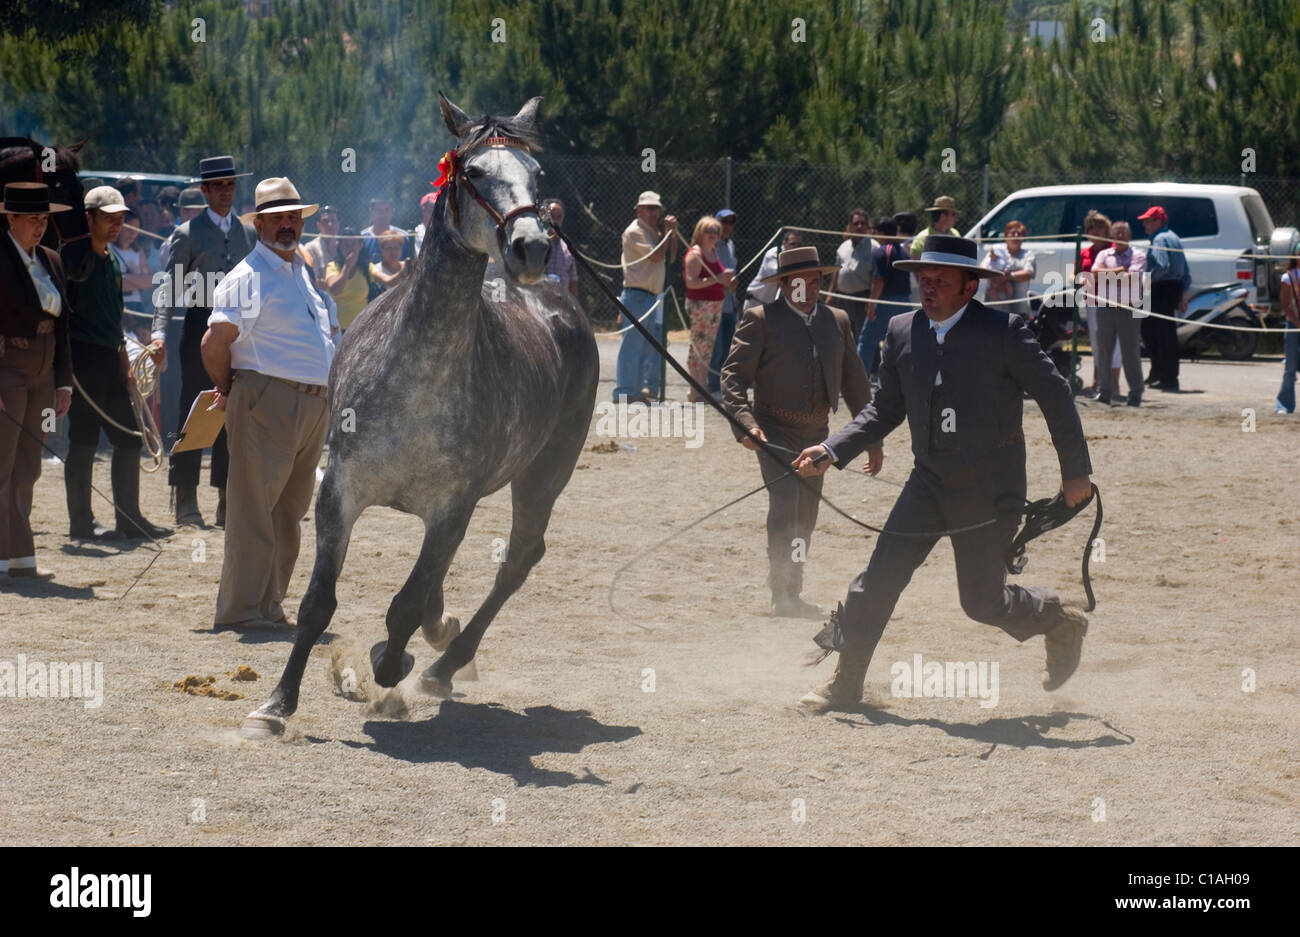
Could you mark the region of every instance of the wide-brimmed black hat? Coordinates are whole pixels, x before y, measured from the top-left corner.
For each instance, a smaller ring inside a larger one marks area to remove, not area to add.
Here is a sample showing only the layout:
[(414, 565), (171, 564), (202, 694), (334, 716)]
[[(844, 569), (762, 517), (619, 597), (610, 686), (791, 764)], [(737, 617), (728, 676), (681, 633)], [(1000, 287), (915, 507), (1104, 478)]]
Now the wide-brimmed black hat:
[(0, 213), (12, 215), (21, 214), (45, 214), (72, 210), (70, 205), (49, 202), (49, 188), (45, 183), (27, 182), (18, 182), (5, 184), (3, 204), (0, 208)]
[(926, 238), (920, 258), (916, 259), (895, 261), (894, 265), (896, 269), (912, 272), (926, 266), (941, 266), (964, 270), (983, 278), (1002, 278), (1001, 272), (980, 266), (978, 258), (978, 246), (976, 242), (959, 236), (932, 234)]
[(220, 179), (235, 178), (250, 176), (252, 172), (239, 173), (235, 171), (234, 157), (228, 155), (205, 158), (200, 160), (198, 176), (189, 180), (189, 183), (201, 183)]

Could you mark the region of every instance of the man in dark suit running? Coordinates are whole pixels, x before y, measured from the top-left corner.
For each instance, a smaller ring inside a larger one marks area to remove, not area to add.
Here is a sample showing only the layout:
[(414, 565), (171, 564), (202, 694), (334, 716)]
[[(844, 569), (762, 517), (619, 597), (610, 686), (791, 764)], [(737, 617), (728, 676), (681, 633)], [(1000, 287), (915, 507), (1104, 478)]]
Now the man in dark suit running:
[(1061, 686), (1077, 668), (1088, 619), (1077, 609), (1065, 607), (1050, 589), (1007, 585), (1004, 558), (1019, 526), (1019, 517), (1004, 510), (1023, 503), (1026, 490), (1026, 456), (1022, 424), (1024, 392), (1035, 400), (1044, 413), (1059, 460), (1067, 505), (1075, 506), (1091, 496), (1091, 466), (1084, 434), (1069, 387), (1019, 316), (991, 310), (973, 299), (981, 277), (1001, 275), (978, 267), (976, 243), (952, 235), (930, 235), (919, 259), (896, 264), (917, 274), (923, 309), (896, 316), (889, 324), (882, 354), (880, 391), (850, 424), (821, 444), (804, 449), (794, 464), (800, 476), (821, 475), (832, 462), (840, 469), (908, 419), (915, 465), (886, 523), (867, 568), (852, 581), (843, 605), (816, 639), (821, 648), (840, 652), (835, 677), (800, 700), (806, 708), (817, 711), (860, 704), (868, 664), (903, 589), (940, 537), (905, 535), (982, 525), (952, 536), (962, 610), (972, 619), (999, 627), (1021, 642), (1041, 633), (1046, 636), (1048, 690)]

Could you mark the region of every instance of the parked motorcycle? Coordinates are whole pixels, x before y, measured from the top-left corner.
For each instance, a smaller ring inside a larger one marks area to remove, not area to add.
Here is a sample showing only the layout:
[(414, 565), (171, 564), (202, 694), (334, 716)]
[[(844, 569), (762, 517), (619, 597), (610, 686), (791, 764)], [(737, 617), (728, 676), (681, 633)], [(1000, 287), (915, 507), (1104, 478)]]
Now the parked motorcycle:
[[(1255, 353), (1261, 333), (1256, 331), (1263, 326), (1249, 301), (1251, 285), (1238, 282), (1230, 282), (1205, 286), (1193, 292), (1188, 298), (1187, 309), (1178, 316), (1183, 321), (1176, 328), (1181, 353), (1193, 358), (1215, 349), (1226, 360), (1241, 361), (1250, 359)], [(1234, 329), (1203, 327), (1207, 323), (1218, 323), (1238, 327)]]

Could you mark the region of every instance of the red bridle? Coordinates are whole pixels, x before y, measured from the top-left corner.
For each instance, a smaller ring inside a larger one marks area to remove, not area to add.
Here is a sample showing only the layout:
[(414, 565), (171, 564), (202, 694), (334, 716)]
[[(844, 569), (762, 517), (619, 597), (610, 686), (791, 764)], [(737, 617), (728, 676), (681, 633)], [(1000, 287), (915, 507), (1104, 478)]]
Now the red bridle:
[[(439, 163), (441, 175), (433, 185), (441, 191), (445, 188), (451, 201), (450, 206), (454, 223), (459, 229), (460, 221), (457, 193), (457, 184), (464, 187), (468, 193), (488, 214), (496, 222), (499, 247), (504, 255), (506, 232), (506, 227), (511, 220), (523, 214), (531, 213), (536, 215), (541, 222), (545, 223), (542, 208), (535, 204), (522, 205), (503, 215), (482, 196), (465, 173), (462, 165), (463, 155), (458, 155), (455, 150), (448, 150)], [(522, 142), (506, 137), (490, 137), (476, 145), (473, 149), (484, 146), (506, 146), (520, 148), (527, 152), (530, 148)]]

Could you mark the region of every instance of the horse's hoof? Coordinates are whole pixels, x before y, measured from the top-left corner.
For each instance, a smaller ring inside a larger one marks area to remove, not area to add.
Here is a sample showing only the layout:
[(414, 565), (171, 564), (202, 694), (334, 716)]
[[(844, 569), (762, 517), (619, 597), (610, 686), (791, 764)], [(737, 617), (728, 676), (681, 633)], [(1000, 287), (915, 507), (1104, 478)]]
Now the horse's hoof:
[(380, 641), (373, 646), (370, 653), (372, 666), (376, 682), (380, 687), (391, 688), (395, 686), (410, 673), (414, 665), (414, 657), (406, 652), (401, 655), (399, 672), (395, 676), (383, 670), (381, 663), (385, 658), (386, 646), (387, 642)]
[(420, 677), (419, 684), (421, 690), (437, 698), (445, 700), (452, 698), (452, 682), (441, 677), (436, 674), (436, 664), (424, 670)]
[(432, 646), (435, 650), (442, 651), (461, 633), (460, 623), (458, 617), (445, 615), (436, 623), (424, 623), (421, 627), (422, 634), (427, 643)]
[(263, 740), (283, 736), (286, 724), (284, 718), (264, 713), (258, 710), (249, 714), (242, 723), (240, 734), (242, 738), (253, 740)]

